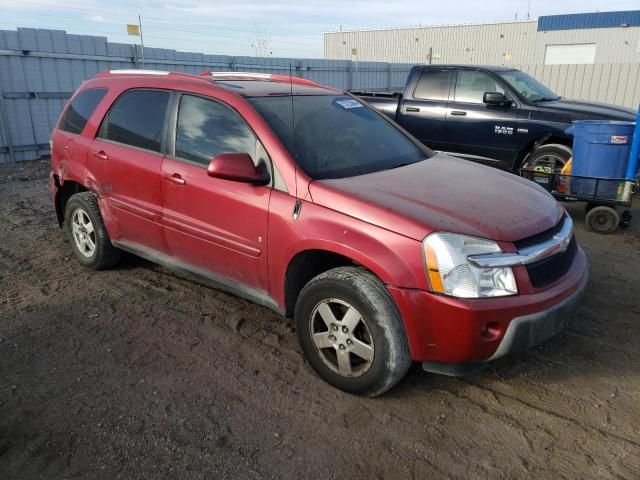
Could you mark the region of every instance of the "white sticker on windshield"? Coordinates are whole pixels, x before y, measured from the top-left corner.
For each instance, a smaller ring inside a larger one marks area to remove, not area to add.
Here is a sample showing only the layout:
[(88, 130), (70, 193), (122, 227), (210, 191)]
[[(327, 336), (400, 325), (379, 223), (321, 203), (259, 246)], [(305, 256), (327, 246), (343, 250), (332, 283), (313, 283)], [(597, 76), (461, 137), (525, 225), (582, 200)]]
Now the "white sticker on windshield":
[(364, 106), (355, 100), (351, 99), (345, 99), (343, 100), (337, 100), (336, 103), (343, 107), (345, 109), (361, 108)]

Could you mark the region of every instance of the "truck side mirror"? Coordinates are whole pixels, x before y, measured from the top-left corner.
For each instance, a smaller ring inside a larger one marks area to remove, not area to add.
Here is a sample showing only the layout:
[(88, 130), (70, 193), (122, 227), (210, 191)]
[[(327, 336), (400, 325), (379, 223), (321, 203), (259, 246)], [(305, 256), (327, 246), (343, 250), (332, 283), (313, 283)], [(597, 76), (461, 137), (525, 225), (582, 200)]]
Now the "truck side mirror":
[(493, 106), (510, 106), (513, 102), (502, 93), (496, 92), (485, 92), (483, 96), (483, 103)]

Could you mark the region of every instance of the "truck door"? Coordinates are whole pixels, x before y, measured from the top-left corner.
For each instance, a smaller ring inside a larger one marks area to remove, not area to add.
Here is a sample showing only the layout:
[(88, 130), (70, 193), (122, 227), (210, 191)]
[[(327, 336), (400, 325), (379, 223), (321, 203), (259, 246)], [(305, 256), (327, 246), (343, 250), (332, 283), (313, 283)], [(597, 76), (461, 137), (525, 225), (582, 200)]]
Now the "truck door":
[(444, 139), (446, 114), (452, 75), (452, 70), (433, 68), (428, 68), (419, 73), (407, 86), (406, 96), (401, 102), (398, 118), (399, 123), (423, 143), (436, 150), (440, 150), (445, 146)]
[(519, 107), (515, 103), (509, 106), (496, 106), (483, 103), (484, 92), (497, 92), (509, 95), (499, 81), (487, 72), (482, 71), (461, 69), (456, 72), (447, 112), (445, 140), (450, 153), (458, 153), (478, 161), (505, 168), (510, 166), (518, 150), (517, 126)]

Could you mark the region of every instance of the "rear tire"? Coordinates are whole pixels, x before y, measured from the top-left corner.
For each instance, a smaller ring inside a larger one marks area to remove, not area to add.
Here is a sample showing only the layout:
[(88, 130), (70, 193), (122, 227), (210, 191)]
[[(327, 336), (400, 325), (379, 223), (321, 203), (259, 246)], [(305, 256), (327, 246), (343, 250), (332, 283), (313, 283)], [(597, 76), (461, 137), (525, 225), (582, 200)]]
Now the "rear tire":
[(606, 206), (595, 206), (587, 214), (585, 219), (586, 223), (590, 229), (598, 233), (605, 234), (613, 233), (617, 229), (620, 222), (620, 218), (617, 212), (614, 208)]
[(562, 168), (572, 155), (572, 150), (570, 147), (560, 144), (546, 144), (535, 149), (525, 160), (522, 165), (522, 168), (533, 169), (540, 168), (549, 170), (540, 170), (544, 173), (559, 173)]
[(86, 267), (96, 270), (106, 269), (116, 264), (120, 260), (121, 251), (112, 245), (102, 219), (96, 198), (89, 192), (81, 192), (71, 196), (65, 208), (64, 230), (74, 253), (79, 262)]
[(349, 393), (373, 397), (388, 390), (404, 377), (411, 364), (409, 349), (402, 319), (393, 299), (382, 282), (373, 274), (363, 269), (354, 267), (340, 267), (325, 272), (312, 279), (302, 290), (296, 303), (295, 316), (297, 334), (302, 348), (309, 362), (319, 376), (332, 385)]

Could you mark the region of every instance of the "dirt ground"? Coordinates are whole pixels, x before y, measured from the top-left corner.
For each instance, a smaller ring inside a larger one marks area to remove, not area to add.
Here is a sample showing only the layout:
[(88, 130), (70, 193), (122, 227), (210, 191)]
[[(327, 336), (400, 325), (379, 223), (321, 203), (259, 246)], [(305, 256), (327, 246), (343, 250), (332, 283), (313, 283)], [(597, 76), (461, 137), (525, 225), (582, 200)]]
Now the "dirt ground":
[(0, 479), (111, 478), (352, 478), (375, 479), (490, 478), (623, 478), (640, 479), (640, 208), (630, 228), (605, 237), (585, 231), (582, 205), (567, 206), (576, 221), (578, 238), (589, 255), (592, 273), (586, 299), (577, 317), (562, 334), (529, 353), (503, 358), (481, 373), (461, 380), (424, 373), (416, 364), (402, 384), (378, 399), (364, 399), (341, 393), (321, 381), (304, 361), (291, 324), (271, 311), (181, 277), (161, 267), (128, 255), (116, 269), (96, 273), (80, 266), (65, 243), (52, 212), (46, 179), (49, 164), (43, 161), (0, 166)]

